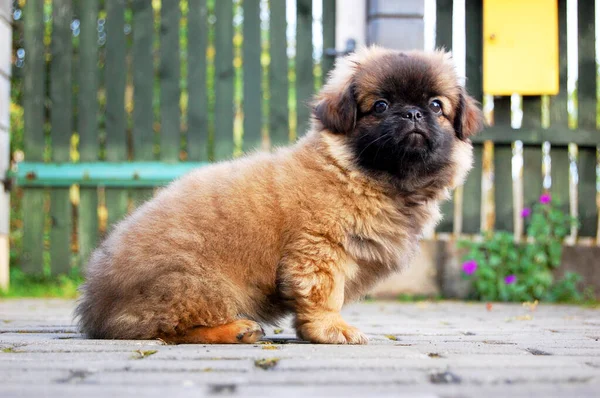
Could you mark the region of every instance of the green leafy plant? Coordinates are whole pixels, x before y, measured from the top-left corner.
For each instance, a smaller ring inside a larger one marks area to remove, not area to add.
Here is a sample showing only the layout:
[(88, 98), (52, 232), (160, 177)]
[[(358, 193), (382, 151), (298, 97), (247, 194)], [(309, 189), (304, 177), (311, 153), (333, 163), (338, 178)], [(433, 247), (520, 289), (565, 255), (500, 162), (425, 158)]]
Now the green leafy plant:
[(579, 302), (584, 298), (578, 286), (582, 278), (577, 273), (567, 272), (562, 280), (554, 281), (553, 270), (560, 266), (562, 251), (562, 244), (572, 225), (576, 225), (577, 221), (564, 213), (548, 194), (543, 194), (533, 209), (524, 208), (521, 215), (527, 222), (527, 239), (517, 243), (513, 234), (505, 232), (497, 232), (486, 235), (482, 242), (464, 241), (459, 243), (460, 247), (468, 249), (462, 267), (463, 276), (473, 282), (472, 298), (487, 301), (527, 301), (540, 300), (554, 302)]

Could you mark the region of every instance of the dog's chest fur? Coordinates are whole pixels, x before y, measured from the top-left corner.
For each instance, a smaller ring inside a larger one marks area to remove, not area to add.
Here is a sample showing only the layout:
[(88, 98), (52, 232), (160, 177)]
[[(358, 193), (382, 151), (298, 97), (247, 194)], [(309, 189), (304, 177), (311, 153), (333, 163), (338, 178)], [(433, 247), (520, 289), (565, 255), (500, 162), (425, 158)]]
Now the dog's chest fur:
[(345, 268), (346, 280), (345, 301), (350, 302), (368, 293), (373, 285), (393, 272), (398, 271), (409, 265), (419, 248), (419, 241), (425, 229), (439, 222), (441, 215), (437, 200), (430, 200), (416, 206), (407, 207), (404, 201), (399, 199), (394, 201), (385, 200), (380, 203), (374, 214), (360, 218), (351, 232), (347, 234), (344, 246), (347, 257)]

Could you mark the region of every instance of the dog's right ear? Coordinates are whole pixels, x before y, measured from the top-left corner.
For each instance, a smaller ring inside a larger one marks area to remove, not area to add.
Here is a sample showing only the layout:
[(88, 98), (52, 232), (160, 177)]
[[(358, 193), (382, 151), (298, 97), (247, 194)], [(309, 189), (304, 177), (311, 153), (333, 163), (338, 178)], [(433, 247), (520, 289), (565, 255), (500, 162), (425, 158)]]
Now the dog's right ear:
[(454, 122), (454, 128), (459, 139), (464, 140), (483, 130), (485, 122), (483, 112), (478, 105), (476, 100), (467, 94), (463, 87), (459, 99), (459, 103), (457, 107)]
[(357, 112), (357, 104), (355, 98), (353, 84), (348, 84), (342, 91), (328, 91), (324, 90), (319, 96), (313, 110), (314, 117), (322, 124), (325, 129), (337, 134), (346, 134), (354, 130), (356, 124)]

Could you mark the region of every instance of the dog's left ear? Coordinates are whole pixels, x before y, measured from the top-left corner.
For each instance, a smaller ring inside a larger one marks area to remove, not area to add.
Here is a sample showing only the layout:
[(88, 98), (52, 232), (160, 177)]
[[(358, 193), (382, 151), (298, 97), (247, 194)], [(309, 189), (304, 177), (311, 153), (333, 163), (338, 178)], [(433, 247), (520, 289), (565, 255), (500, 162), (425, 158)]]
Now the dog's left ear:
[(476, 101), (463, 90), (460, 95), (459, 103), (456, 110), (454, 120), (454, 127), (456, 134), (459, 139), (464, 140), (483, 130), (484, 126), (484, 118), (483, 113)]
[(332, 91), (328, 92), (326, 91), (321, 93), (313, 109), (314, 117), (322, 124), (325, 129), (337, 134), (346, 134), (354, 130), (356, 124), (357, 112), (357, 106), (354, 93), (354, 88), (353, 84), (348, 84), (342, 91), (336, 92)]

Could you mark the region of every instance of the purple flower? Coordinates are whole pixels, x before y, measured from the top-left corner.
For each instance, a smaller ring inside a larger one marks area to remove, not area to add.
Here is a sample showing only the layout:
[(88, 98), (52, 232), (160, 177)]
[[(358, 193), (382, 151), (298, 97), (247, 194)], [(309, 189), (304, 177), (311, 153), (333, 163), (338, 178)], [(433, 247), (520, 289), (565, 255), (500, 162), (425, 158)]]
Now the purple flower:
[(470, 275), (474, 273), (477, 269), (478, 265), (476, 261), (474, 260), (469, 260), (462, 264), (462, 266), (463, 272), (468, 275)]
[(516, 276), (517, 275), (511, 274), (507, 276), (506, 276), (504, 280), (505, 284), (509, 285), (515, 283), (517, 279)]
[(540, 196), (539, 201), (542, 204), (546, 204), (550, 203), (551, 199), (551, 198), (550, 194), (545, 193)]
[(532, 212), (531, 209), (526, 207), (527, 208), (523, 208), (521, 212), (521, 216), (522, 218), (526, 218), (530, 216)]

